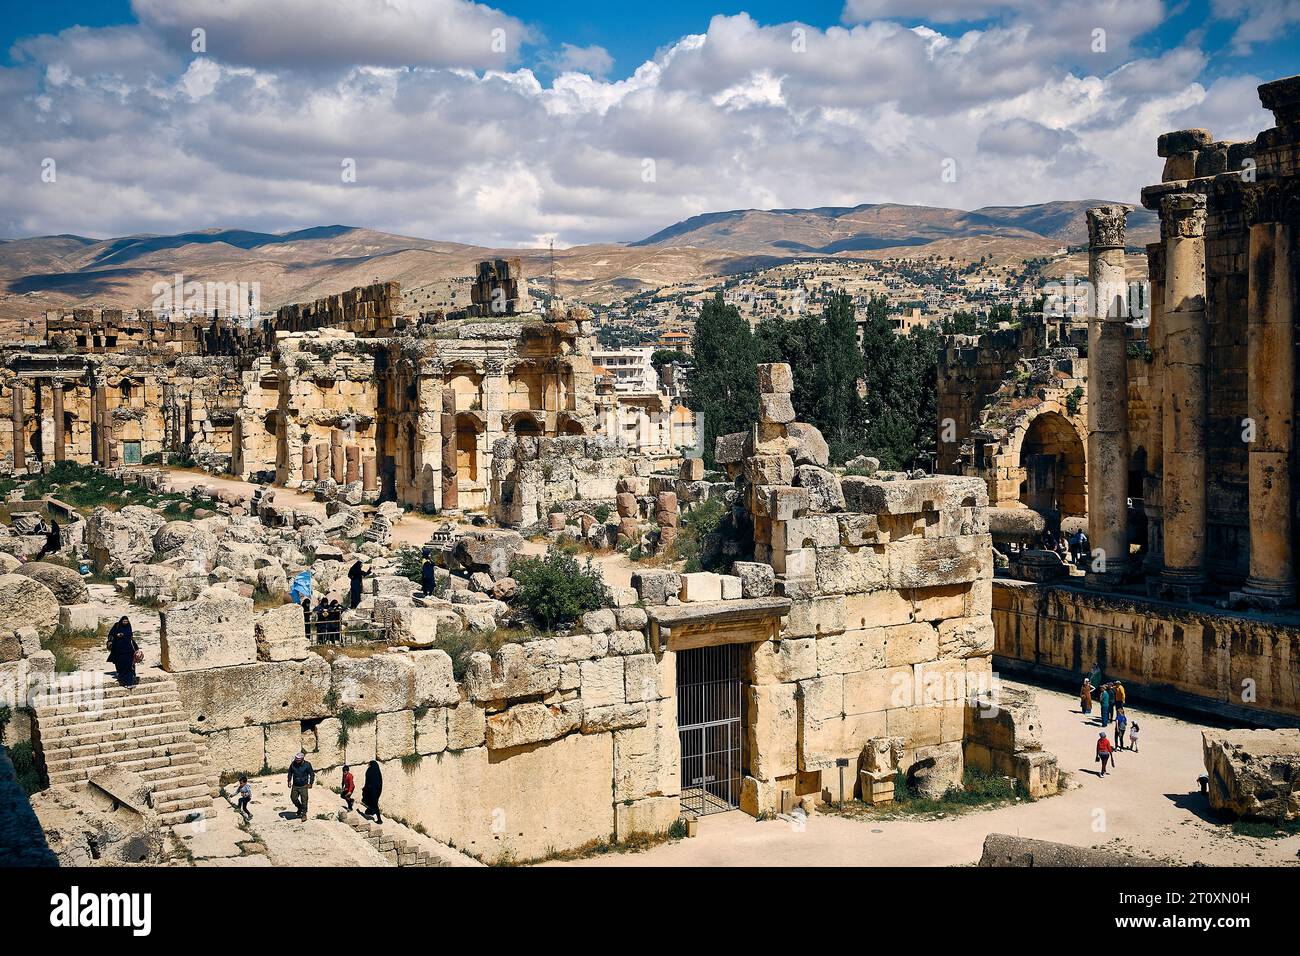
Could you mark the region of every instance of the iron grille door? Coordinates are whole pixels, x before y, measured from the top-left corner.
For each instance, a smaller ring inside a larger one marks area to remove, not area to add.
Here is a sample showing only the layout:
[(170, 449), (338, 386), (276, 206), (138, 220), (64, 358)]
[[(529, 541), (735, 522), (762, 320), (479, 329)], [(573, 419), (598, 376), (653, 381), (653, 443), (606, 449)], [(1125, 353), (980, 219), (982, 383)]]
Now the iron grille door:
[(677, 652), (677, 698), (681, 761), (681, 803), (684, 810), (700, 815), (728, 810), (738, 806), (744, 770), (744, 743), (743, 645), (730, 644)]

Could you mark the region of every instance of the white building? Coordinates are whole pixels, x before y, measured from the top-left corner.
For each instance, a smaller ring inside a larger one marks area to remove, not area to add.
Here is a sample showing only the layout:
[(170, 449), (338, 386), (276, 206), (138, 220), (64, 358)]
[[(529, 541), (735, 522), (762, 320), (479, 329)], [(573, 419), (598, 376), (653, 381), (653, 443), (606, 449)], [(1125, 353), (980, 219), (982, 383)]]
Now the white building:
[(621, 394), (648, 394), (659, 392), (658, 376), (651, 362), (654, 350), (651, 346), (634, 348), (612, 349), (594, 348), (591, 356), (593, 365), (605, 369), (614, 379), (615, 391)]

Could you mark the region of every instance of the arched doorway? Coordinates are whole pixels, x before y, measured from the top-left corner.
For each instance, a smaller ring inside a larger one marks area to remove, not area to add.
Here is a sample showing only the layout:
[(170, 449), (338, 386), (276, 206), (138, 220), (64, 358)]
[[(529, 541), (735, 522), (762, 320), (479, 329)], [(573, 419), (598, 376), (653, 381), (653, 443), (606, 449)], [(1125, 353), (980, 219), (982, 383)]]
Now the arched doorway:
[(1086, 514), (1086, 457), (1084, 444), (1072, 423), (1058, 412), (1046, 411), (1035, 417), (1026, 431), (1020, 446), (1018, 462), (1025, 475), (1019, 499), (1028, 507), (1041, 512), (1056, 511), (1063, 516), (1081, 516)]

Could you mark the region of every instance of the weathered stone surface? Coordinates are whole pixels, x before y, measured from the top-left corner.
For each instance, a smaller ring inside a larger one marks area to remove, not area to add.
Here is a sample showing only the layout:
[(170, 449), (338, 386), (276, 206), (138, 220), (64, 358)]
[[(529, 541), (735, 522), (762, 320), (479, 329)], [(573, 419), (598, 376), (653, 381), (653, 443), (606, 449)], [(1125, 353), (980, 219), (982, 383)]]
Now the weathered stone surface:
[(214, 587), (207, 590), (195, 601), (173, 605), (161, 613), (161, 666), (168, 671), (177, 672), (247, 664), (257, 660), (257, 646), (255, 638), (252, 601), (233, 592)]
[(340, 656), (333, 662), (333, 688), (340, 704), (362, 712), (378, 713), (412, 708), (414, 704), (414, 664), (408, 655), (382, 653), (363, 658)]
[(676, 599), (681, 588), (681, 577), (677, 572), (657, 569), (634, 572), (632, 576), (632, 584), (644, 604), (652, 606), (666, 604), (670, 598)]
[(1163, 865), (1157, 861), (1141, 859), (1116, 852), (1111, 848), (1096, 849), (996, 833), (991, 833), (985, 839), (978, 866), (983, 867), (1078, 867), (1105, 869), (1115, 866), (1124, 867)]
[(558, 689), (560, 670), (556, 665), (536, 664), (522, 645), (509, 644), (502, 647), (494, 657), (481, 652), (472, 655), (466, 675), (466, 680), (471, 700), (482, 702), (546, 694)]
[(809, 509), (814, 512), (827, 513), (843, 511), (845, 507), (845, 500), (839, 477), (824, 469), (814, 465), (800, 465), (795, 470), (795, 485), (809, 490)]
[(265, 661), (304, 660), (309, 652), (302, 609), (293, 603), (257, 613), (254, 620), (255, 635), (258, 659)]
[(675, 705), (670, 701), (650, 705), (646, 726), (616, 731), (613, 736), (614, 772), (614, 798), (619, 801), (640, 799), (650, 796), (677, 796), (680, 791), (680, 747), (675, 718)]
[(265, 751), (264, 728), (259, 725), (218, 730), (203, 735), (207, 746), (208, 766), (216, 773), (244, 773), (255, 774), (261, 772), (265, 765)]
[(681, 574), (681, 583), (678, 597), (684, 602), (715, 601), (722, 599), (722, 587), (721, 576), (712, 572), (696, 572)]
[(486, 731), (486, 713), (484, 708), (472, 702), (466, 701), (447, 709), (447, 749), (455, 751), (479, 747), (485, 743)]
[(649, 712), (649, 704), (642, 703), (622, 703), (586, 708), (582, 711), (581, 729), (584, 734), (602, 733), (642, 726), (647, 723)]
[(500, 750), (553, 740), (577, 729), (584, 718), (582, 708), (575, 702), (564, 702), (551, 706), (536, 702), (530, 702), (516, 705), (487, 717), (486, 742), (489, 749)]
[(758, 778), (769, 780), (795, 773), (798, 768), (798, 706), (796, 698), (797, 685), (792, 682), (749, 687), (751, 769)]
[(89, 595), (85, 584), (80, 574), (71, 568), (47, 562), (38, 561), (23, 564), (16, 573), (22, 574), (37, 580), (48, 588), (61, 605), (80, 604), (89, 601)]
[(758, 562), (733, 562), (732, 573), (741, 580), (741, 597), (746, 598), (762, 598), (772, 596), (775, 582), (775, 572), (769, 564)]
[(191, 725), (204, 732), (297, 719), (326, 717), (329, 713), (325, 698), (331, 687), (330, 665), (317, 655), (309, 655), (307, 659), (297, 662), (265, 662), (214, 669), (181, 672), (173, 675), (183, 707), (190, 716)]
[(596, 660), (584, 661), (580, 664), (581, 681), (581, 697), (585, 707), (595, 707), (624, 702), (625, 682), (624, 662), (622, 657), (608, 657)]
[(617, 803), (615, 807), (615, 840), (622, 842), (635, 835), (656, 835), (668, 832), (680, 815), (680, 802), (678, 797), (650, 797), (634, 801)]
[(798, 422), (792, 422), (787, 425), (787, 435), (791, 445), (791, 453), (796, 465), (812, 465), (822, 468), (829, 467), (829, 447), (820, 430), (810, 424)]
[(495, 581), (508, 576), (510, 560), (521, 551), (524, 539), (516, 532), (503, 529), (476, 529), (461, 535), (452, 551), (452, 560), (460, 567), (468, 571), (486, 571)]
[(1294, 783), (1300, 776), (1300, 730), (1207, 730), (1202, 733), (1203, 759), (1209, 779), (1209, 804), (1216, 810), (1228, 811), (1242, 818), (1272, 821), (1300, 819), (1300, 791)]
[(59, 624), (60, 606), (58, 600), (45, 585), (30, 577), (18, 574), (2, 574), (0, 578), (0, 619), (7, 630), (15, 631), (23, 627), (34, 627), (41, 637), (49, 637)]
[(404, 710), (377, 714), (375, 722), (376, 760), (391, 760), (416, 754), (414, 714), (410, 711)]
[(105, 508), (96, 508), (86, 520), (86, 544), (92, 561), (97, 571), (110, 574), (124, 574), (132, 564), (150, 562), (154, 553), (153, 535), (165, 522), (152, 510), (138, 505), (131, 505), (113, 512)]

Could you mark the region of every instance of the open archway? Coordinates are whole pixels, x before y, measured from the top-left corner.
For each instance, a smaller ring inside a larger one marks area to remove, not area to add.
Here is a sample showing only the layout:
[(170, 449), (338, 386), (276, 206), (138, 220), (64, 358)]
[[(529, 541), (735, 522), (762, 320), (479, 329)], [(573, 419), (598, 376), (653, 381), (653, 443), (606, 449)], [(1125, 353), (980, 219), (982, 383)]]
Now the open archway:
[(1020, 491), (1020, 500), (1028, 507), (1038, 511), (1057, 511), (1063, 516), (1081, 516), (1086, 514), (1086, 454), (1084, 444), (1073, 424), (1059, 412), (1045, 411), (1032, 420), (1021, 441), (1018, 456), (1018, 464), (1025, 476)]

